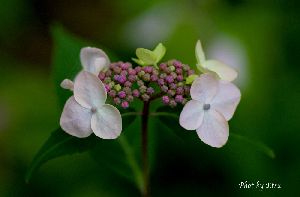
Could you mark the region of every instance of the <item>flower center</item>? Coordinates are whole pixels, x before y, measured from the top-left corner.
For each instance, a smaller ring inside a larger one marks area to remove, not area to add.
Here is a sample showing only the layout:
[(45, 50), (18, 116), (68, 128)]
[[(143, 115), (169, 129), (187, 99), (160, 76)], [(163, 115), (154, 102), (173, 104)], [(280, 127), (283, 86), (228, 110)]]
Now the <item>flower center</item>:
[(210, 104), (204, 104), (203, 106), (203, 110), (207, 111), (208, 110), (210, 109)]
[(96, 113), (97, 112), (97, 108), (96, 107), (92, 107), (91, 110), (92, 113)]

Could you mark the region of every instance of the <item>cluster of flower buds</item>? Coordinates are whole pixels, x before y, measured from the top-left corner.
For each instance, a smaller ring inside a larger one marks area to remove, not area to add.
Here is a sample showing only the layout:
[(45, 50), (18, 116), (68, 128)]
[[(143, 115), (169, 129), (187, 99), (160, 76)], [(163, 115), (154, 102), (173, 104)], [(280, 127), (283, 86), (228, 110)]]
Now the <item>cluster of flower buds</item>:
[(157, 80), (159, 87), (160, 85), (161, 91), (165, 93), (162, 97), (162, 99), (163, 103), (172, 107), (178, 106), (176, 105), (178, 104), (185, 104), (190, 96), (190, 85), (186, 84), (185, 81), (186, 78), (191, 75), (194, 74), (194, 70), (193, 70), (187, 65), (181, 63), (180, 61), (176, 60), (170, 60), (169, 62), (163, 63), (160, 64), (159, 69), (160, 74), (158, 80)]
[[(175, 59), (166, 63), (161, 63), (158, 70), (152, 66), (143, 66), (145, 67), (138, 66), (133, 68), (131, 63), (125, 62), (119, 62), (111, 63), (108, 70), (99, 72), (99, 79), (104, 83), (109, 96), (117, 106), (118, 104), (123, 108), (128, 108), (130, 103), (137, 97), (143, 101), (148, 101), (156, 94), (162, 95), (162, 100), (164, 104), (174, 107), (179, 103), (184, 104), (186, 103), (189, 96), (190, 85), (185, 85), (185, 78), (194, 73), (187, 64), (185, 65)], [(160, 90), (155, 89), (155, 84), (158, 84)]]

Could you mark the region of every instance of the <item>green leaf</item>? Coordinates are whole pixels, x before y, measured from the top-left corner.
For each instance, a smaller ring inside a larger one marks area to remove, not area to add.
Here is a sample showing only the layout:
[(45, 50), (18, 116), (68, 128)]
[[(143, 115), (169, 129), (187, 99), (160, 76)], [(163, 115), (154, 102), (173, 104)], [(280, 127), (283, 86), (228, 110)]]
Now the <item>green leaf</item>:
[(101, 143), (97, 143), (97, 145), (90, 151), (91, 155), (99, 165), (103, 166), (110, 169), (117, 174), (127, 179), (133, 183), (142, 191), (143, 183), (141, 167), (140, 167), (136, 158), (134, 149), (127, 139), (127, 133), (130, 131), (125, 129), (135, 120), (137, 113), (132, 111), (122, 115), (122, 119), (123, 125), (126, 125), (126, 128), (123, 128), (122, 134), (117, 140), (109, 141), (104, 141)]
[(39, 169), (39, 167), (45, 163), (50, 160), (61, 156), (84, 152), (90, 149), (96, 144), (97, 140), (95, 136), (93, 135), (87, 138), (82, 138), (84, 139), (77, 138), (66, 133), (60, 128), (56, 130), (55, 130), (47, 140), (38, 152), (34, 158), (27, 171), (25, 179), (28, 183), (34, 172)]
[(164, 56), (166, 52), (166, 47), (161, 43), (159, 43), (153, 51), (154, 55), (155, 53), (156, 59), (156, 63), (158, 63)]
[(249, 144), (255, 148), (259, 151), (263, 153), (269, 157), (273, 159), (275, 158), (275, 154), (273, 150), (265, 144), (261, 142), (252, 140), (247, 138), (247, 137), (231, 132), (230, 135), (232, 137), (235, 139), (245, 142)]
[[(176, 136), (184, 140), (190, 140), (191, 135), (186, 135), (183, 128), (179, 125), (179, 108), (177, 108), (173, 109), (173, 113), (170, 109), (167, 109), (167, 107), (161, 107), (157, 109), (157, 112), (151, 114), (154, 116), (159, 117), (159, 120), (169, 128), (171, 129)], [(239, 135), (233, 132), (230, 132), (230, 137), (247, 143), (253, 146), (256, 150), (261, 152), (271, 158), (275, 158), (275, 154), (273, 150), (269, 147), (263, 143), (261, 142), (249, 139), (247, 137)]]
[(151, 51), (147, 49), (142, 48), (138, 48), (137, 50), (136, 48), (136, 55), (139, 59), (139, 60), (143, 62), (143, 65), (142, 66), (148, 65), (152, 65), (156, 63), (156, 57), (154, 53), (154, 52)]
[[(91, 150), (96, 144), (107, 143), (108, 149), (110, 154), (112, 154), (111, 150), (109, 146), (112, 146), (113, 142), (118, 140), (104, 140), (99, 138), (92, 134), (92, 135), (86, 138), (78, 138), (70, 135), (66, 133), (60, 128), (55, 130), (40, 149), (34, 158), (27, 171), (25, 179), (27, 183), (31, 178), (34, 172), (38, 170), (42, 165), (48, 161), (62, 156), (75, 154), (76, 153), (80, 153)], [(132, 122), (135, 118), (137, 114), (132, 111), (130, 112), (122, 114), (122, 119), (123, 133)]]
[(189, 76), (186, 78), (186, 84), (192, 84), (194, 80), (198, 77), (200, 76), (194, 74)]
[(66, 101), (72, 94), (72, 92), (61, 88), (60, 84), (64, 79), (68, 79), (73, 80), (78, 72), (82, 69), (79, 56), (81, 48), (87, 46), (87, 43), (77, 38), (68, 32), (64, 30), (60, 25), (56, 25), (52, 27), (53, 46), (52, 69), (52, 74), (54, 79), (56, 91), (57, 91), (60, 106), (62, 109)]

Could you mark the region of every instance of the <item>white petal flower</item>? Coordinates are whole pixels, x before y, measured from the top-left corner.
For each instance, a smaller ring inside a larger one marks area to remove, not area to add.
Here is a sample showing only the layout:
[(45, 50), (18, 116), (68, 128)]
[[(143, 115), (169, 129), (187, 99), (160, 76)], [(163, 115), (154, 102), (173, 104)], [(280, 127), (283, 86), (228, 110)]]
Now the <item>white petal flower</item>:
[(195, 53), (197, 61), (197, 67), (201, 72), (205, 73), (212, 72), (217, 74), (220, 78), (220, 79), (228, 81), (232, 81), (237, 77), (237, 73), (234, 69), (227, 65), (223, 63), (216, 60), (206, 60), (202, 47), (200, 40), (198, 40), (196, 44)]
[(105, 139), (113, 139), (117, 138), (120, 134), (122, 129), (122, 121), (120, 112), (114, 107), (105, 103), (107, 97), (104, 85), (98, 77), (91, 73), (86, 71), (81, 71), (76, 78), (74, 84), (74, 95), (66, 103), (60, 120), (60, 124), (63, 130), (72, 135), (79, 137), (85, 137), (89, 136), (93, 131), (97, 137)]
[(97, 77), (100, 71), (108, 69), (110, 62), (110, 61), (108, 57), (105, 52), (100, 49), (91, 47), (85, 47), (81, 49), (80, 53), (80, 57), (81, 63), (84, 69), (85, 70), (89, 72), (95, 74)]
[(227, 142), (229, 131), (227, 120), (231, 119), (238, 104), (240, 100), (241, 95), (239, 89), (233, 84), (227, 81), (215, 79), (217, 78), (213, 75), (207, 72), (207, 74), (203, 74), (194, 81), (191, 88), (191, 94), (192, 100), (187, 103), (184, 107), (180, 115), (180, 125), (184, 128), (188, 130), (196, 130), (199, 137), (203, 142), (213, 147), (221, 147)]

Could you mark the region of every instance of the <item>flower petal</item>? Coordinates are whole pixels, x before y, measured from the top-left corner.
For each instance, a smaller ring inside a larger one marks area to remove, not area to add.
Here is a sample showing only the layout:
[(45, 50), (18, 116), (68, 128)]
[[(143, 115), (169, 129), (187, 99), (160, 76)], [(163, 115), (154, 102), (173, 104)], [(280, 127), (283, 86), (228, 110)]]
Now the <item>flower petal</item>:
[(203, 67), (216, 73), (217, 73), (220, 78), (227, 81), (233, 81), (237, 76), (238, 75), (236, 71), (231, 67), (223, 63), (216, 60), (209, 60), (205, 61), (205, 62), (203, 66), (205, 66)]
[(188, 130), (196, 130), (201, 124), (203, 120), (204, 111), (203, 108), (203, 103), (200, 102), (195, 100), (191, 100), (185, 105), (180, 115), (179, 122), (182, 127)]
[(199, 39), (196, 44), (195, 51), (195, 53), (197, 61), (198, 64), (201, 65), (205, 62), (205, 57), (201, 43), (201, 42)]
[(216, 110), (222, 114), (225, 118), (227, 121), (231, 119), (233, 115), (240, 100), (241, 96), (240, 90), (233, 84), (229, 82), (225, 81), (220, 81), (219, 86), (217, 93), (213, 99), (211, 103), (212, 108)]
[(101, 70), (106, 69), (107, 69), (110, 63), (110, 61), (108, 57), (105, 52), (100, 49), (91, 47), (84, 47), (86, 48), (82, 48), (80, 52), (80, 57), (81, 63), (85, 70), (92, 73), (96, 75), (98, 75)]
[(227, 122), (223, 116), (218, 112), (212, 109), (209, 110), (204, 112), (204, 117), (202, 125), (197, 129), (197, 133), (200, 139), (205, 143), (213, 147), (217, 147), (217, 148), (221, 147), (227, 142), (229, 133), (229, 127)]
[(197, 100), (203, 103), (207, 103), (209, 104), (211, 100), (215, 95), (217, 91), (218, 87), (218, 80), (211, 74), (208, 73), (200, 75), (200, 77), (196, 78), (192, 84), (190, 92), (191, 94), (192, 99)]
[(120, 134), (122, 130), (122, 122), (121, 115), (117, 108), (111, 105), (107, 104), (106, 104), (99, 108), (98, 108), (96, 112), (92, 115), (91, 125), (92, 129), (96, 136), (97, 136), (103, 139), (113, 139), (117, 138)]
[(74, 96), (77, 102), (81, 105), (86, 108), (90, 108), (94, 107), (96, 108), (101, 106), (105, 103), (107, 96), (107, 94), (104, 86), (100, 79), (96, 76), (86, 71), (81, 71), (76, 78), (74, 84)]
[(63, 130), (69, 134), (80, 138), (88, 137), (92, 132), (91, 125), (91, 116), (92, 118), (91, 110), (87, 109), (83, 107), (77, 103), (73, 96), (67, 100), (67, 101), (64, 107), (60, 120), (60, 125)]
[(65, 89), (67, 89), (73, 91), (74, 87), (74, 82), (69, 79), (65, 79), (61, 82), (60, 86)]

